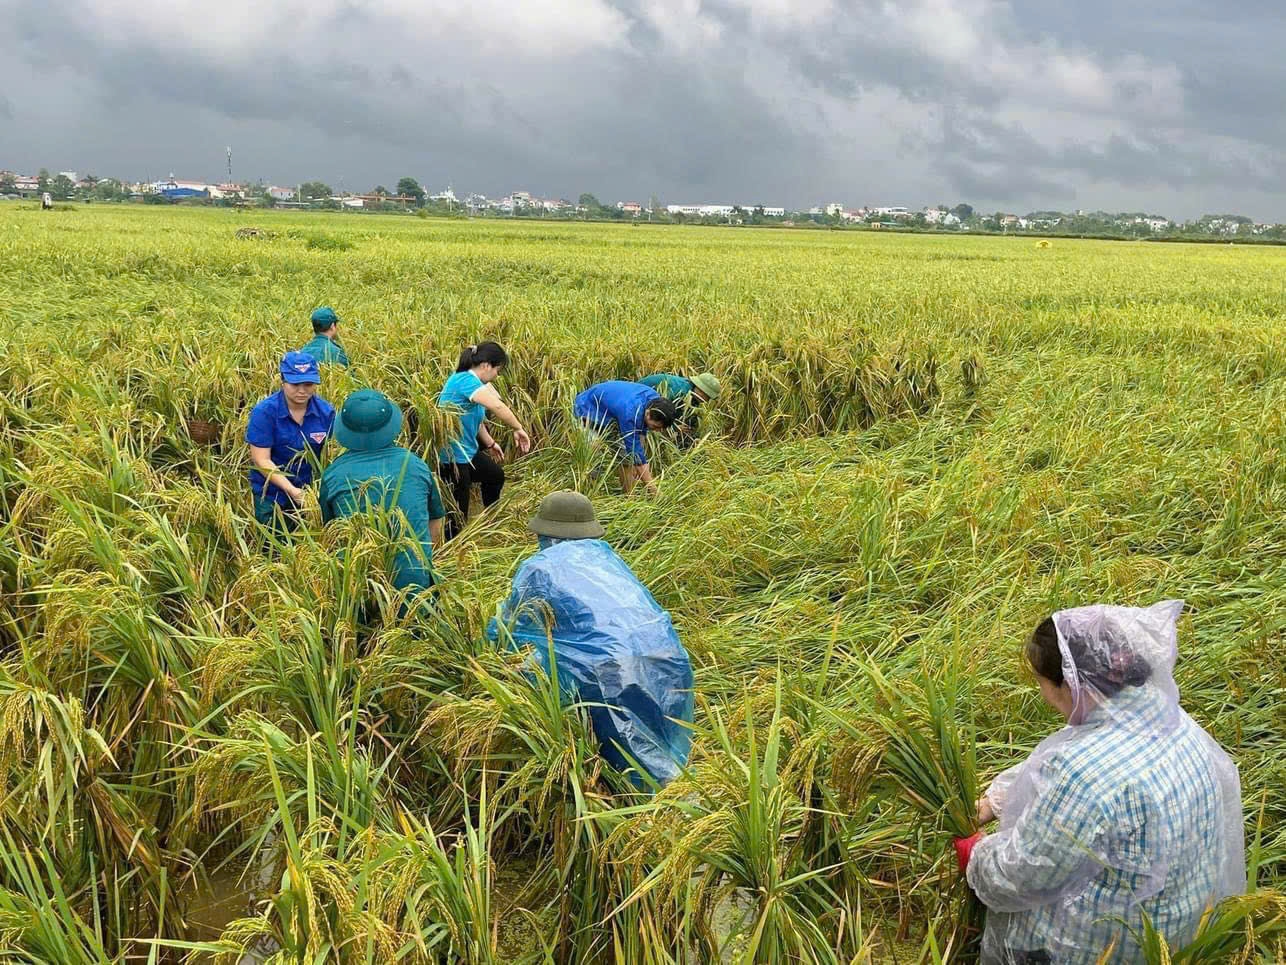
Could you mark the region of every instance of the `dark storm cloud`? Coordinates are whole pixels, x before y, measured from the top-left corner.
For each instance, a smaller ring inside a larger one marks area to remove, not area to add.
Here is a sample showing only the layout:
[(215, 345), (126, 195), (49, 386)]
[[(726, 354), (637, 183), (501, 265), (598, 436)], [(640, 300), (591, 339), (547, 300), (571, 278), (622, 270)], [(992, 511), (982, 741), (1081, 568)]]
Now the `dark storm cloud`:
[(854, 0), (567, 0), (561, 5), (509, 5), (500, 0), (389, 0), (379, 3), (226, 0), (217, 6), (193, 0), (138, 0), (126, 9), (108, 0), (0, 0), (0, 167), (117, 167), (126, 176), (166, 169), (208, 178), (226, 142), (256, 175), (287, 183), (316, 176), (360, 189), (406, 173), (494, 194), (517, 187), (574, 197), (581, 189), (616, 198), (807, 204), (828, 200), (919, 204), (960, 199), (1007, 207), (1044, 207), (1073, 198), (1095, 207), (1116, 201), (1182, 216), (1246, 205), (1255, 216), (1286, 218), (1274, 189), (1286, 152), (1286, 67), (1274, 52), (1286, 35), (1286, 14), (1274, 3), (1159, 2), (1006, 3), (995, 0)]
[(1178, 189), (1193, 185), (1216, 184), (1225, 179), (1257, 190), (1272, 191), (1280, 181), (1278, 169), (1242, 155), (1190, 149), (1184, 144), (1138, 128), (1127, 136), (1115, 133), (1092, 143), (1051, 144), (1042, 142), (1019, 124), (997, 124), (984, 115), (956, 116), (944, 125), (940, 140), (921, 143), (925, 153), (933, 153), (943, 167), (952, 172), (952, 180), (966, 192), (986, 197), (1003, 197), (1005, 189), (1024, 196), (1035, 193), (1064, 194), (1086, 178), (1095, 182), (1110, 180), (1142, 192), (1161, 185)]

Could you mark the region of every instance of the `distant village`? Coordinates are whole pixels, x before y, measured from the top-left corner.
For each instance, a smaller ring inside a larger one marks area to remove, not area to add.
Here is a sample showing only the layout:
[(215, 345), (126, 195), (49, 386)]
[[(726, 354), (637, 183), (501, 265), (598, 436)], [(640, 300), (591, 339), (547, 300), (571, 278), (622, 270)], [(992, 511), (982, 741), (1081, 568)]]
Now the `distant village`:
[(1153, 237), (1222, 237), (1286, 239), (1286, 225), (1260, 222), (1238, 214), (1211, 214), (1183, 222), (1144, 212), (1117, 213), (1040, 211), (1024, 214), (978, 211), (968, 204), (927, 206), (917, 210), (897, 205), (865, 205), (854, 208), (836, 201), (796, 211), (777, 204), (662, 203), (657, 199), (603, 203), (589, 193), (576, 200), (544, 198), (518, 190), (498, 199), (474, 193), (459, 197), (450, 185), (434, 194), (424, 189), (416, 178), (402, 177), (392, 190), (380, 185), (364, 193), (335, 190), (319, 180), (288, 186), (166, 178), (142, 183), (68, 172), (25, 174), (0, 170), (0, 200), (44, 198), (53, 202), (97, 202), (208, 205), (468, 215), (478, 217), (555, 218), (733, 225), (850, 226), (876, 230), (913, 230)]

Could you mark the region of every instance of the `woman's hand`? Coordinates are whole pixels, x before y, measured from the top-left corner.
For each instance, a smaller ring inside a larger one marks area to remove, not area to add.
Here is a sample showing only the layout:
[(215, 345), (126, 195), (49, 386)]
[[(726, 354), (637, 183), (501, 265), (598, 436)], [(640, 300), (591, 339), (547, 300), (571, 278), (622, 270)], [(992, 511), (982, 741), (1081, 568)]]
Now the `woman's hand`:
[(985, 833), (980, 831), (967, 838), (954, 838), (953, 844), (958, 863), (959, 870), (962, 875), (966, 873), (972, 852), (977, 843), (985, 837)]
[(525, 455), (531, 447), (531, 439), (509, 407), (501, 400), (494, 387), (488, 384), (481, 387), (470, 396), (470, 401), (480, 404), (491, 414), (495, 416), (499, 421), (513, 430), (516, 443), (520, 453)]
[(503, 464), (505, 460), (505, 453), (503, 449), (498, 443), (493, 441), (487, 446), (487, 450), (491, 455), (497, 464)]
[(996, 817), (991, 802), (985, 793), (977, 802), (977, 816), (979, 824), (986, 824), (996, 819)]

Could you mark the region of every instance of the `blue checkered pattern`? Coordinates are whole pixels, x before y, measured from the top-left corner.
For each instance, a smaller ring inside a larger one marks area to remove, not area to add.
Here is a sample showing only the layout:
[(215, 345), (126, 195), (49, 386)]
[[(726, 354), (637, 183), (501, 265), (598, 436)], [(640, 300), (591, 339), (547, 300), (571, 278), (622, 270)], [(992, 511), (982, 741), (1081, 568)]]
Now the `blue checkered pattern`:
[[(989, 909), (984, 960), (1021, 961), (1021, 953), (1044, 950), (1057, 963), (1132, 962), (1138, 957), (1126, 927), (1138, 928), (1145, 912), (1174, 948), (1189, 941), (1216, 888), (1222, 848), (1220, 830), (1221, 794), (1199, 727), (1149, 686), (1128, 689), (1110, 702), (1111, 716), (1101, 707), (1040, 765), (1039, 791), (1012, 828), (983, 839), (975, 849), (968, 869), (969, 881)], [(1114, 955), (1099, 958), (1115, 942)]]

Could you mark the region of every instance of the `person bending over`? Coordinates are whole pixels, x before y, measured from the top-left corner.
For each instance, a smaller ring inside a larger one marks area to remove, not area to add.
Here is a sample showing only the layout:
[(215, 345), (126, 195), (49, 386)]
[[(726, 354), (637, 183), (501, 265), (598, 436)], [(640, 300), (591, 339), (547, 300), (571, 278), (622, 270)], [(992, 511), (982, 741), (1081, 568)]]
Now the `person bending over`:
[(490, 433), (486, 424), (487, 414), (493, 415), (512, 430), (519, 453), (526, 454), (531, 448), (530, 436), (492, 384), (508, 363), (507, 352), (496, 342), (483, 342), (465, 348), (459, 359), (456, 372), (448, 378), (439, 396), (438, 406), (459, 413), (459, 430), (439, 452), (439, 473), (452, 492), (456, 510), (448, 518), (446, 539), (452, 539), (469, 520), (472, 484), (479, 483), (484, 509), (499, 500), (505, 480), (503, 450)]
[(592, 386), (581, 392), (574, 401), (573, 414), (593, 437), (609, 437), (620, 461), (620, 478), (623, 492), (629, 494), (637, 483), (642, 483), (650, 493), (655, 494), (656, 484), (651, 472), (644, 446), (644, 438), (648, 432), (669, 429), (675, 422), (677, 414), (674, 403), (664, 398), (649, 386), (625, 381), (606, 381)]

